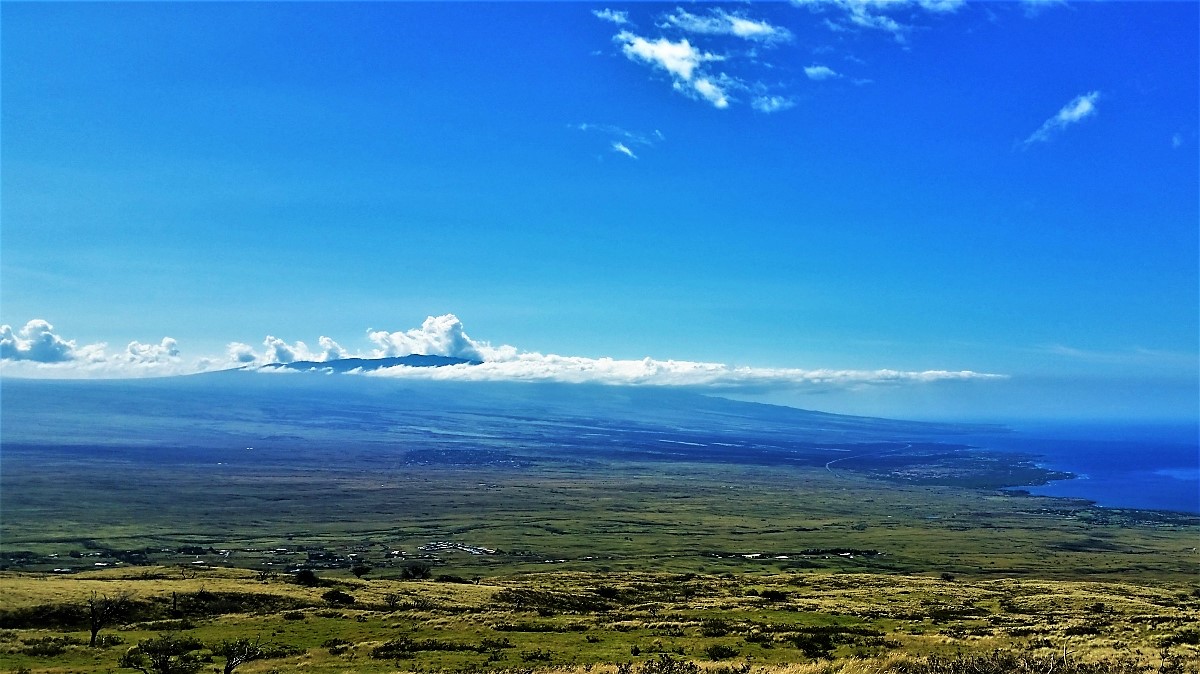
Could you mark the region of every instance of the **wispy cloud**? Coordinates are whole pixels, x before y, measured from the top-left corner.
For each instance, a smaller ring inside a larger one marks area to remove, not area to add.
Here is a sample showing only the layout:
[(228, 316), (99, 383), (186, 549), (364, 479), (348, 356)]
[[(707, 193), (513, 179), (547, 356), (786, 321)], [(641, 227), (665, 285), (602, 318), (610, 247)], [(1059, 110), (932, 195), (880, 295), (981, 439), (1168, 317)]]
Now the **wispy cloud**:
[[(612, 37), (620, 53), (631, 61), (668, 76), (673, 90), (696, 100), (705, 102), (717, 109), (727, 109), (737, 103), (749, 102), (755, 109), (764, 112), (776, 112), (792, 107), (792, 97), (774, 93), (784, 85), (769, 86), (747, 71), (772, 68), (763, 59), (762, 53), (772, 47), (793, 41), (793, 35), (789, 30), (765, 20), (752, 17), (741, 11), (712, 8), (700, 14), (678, 8), (659, 17), (655, 26), (664, 34), (650, 37), (625, 27)], [(754, 44), (748, 49), (744, 46), (746, 41)], [(622, 141), (631, 151), (634, 146)], [(774, 106), (764, 102), (775, 100)]]
[(693, 14), (680, 8), (665, 17), (662, 27), (673, 27), (685, 32), (706, 35), (727, 35), (762, 43), (774, 43), (791, 41), (793, 37), (791, 32), (783, 27), (774, 25), (764, 20), (751, 19), (742, 14), (730, 13), (720, 8), (710, 9), (706, 15)]
[[(159, 376), (300, 361), (322, 362), (347, 357), (377, 358), (415, 354), (440, 355), (483, 361), (478, 365), (458, 365), (438, 368), (394, 367), (366, 373), (372, 376), (469, 381), (541, 381), (627, 385), (691, 387), (712, 390), (764, 390), (798, 388), (816, 390), (926, 384), (934, 382), (997, 379), (1001, 375), (949, 370), (902, 371), (889, 369), (850, 370), (748, 367), (709, 362), (646, 358), (634, 360), (557, 355), (522, 351), (510, 345), (496, 345), (469, 337), (457, 316), (449, 314), (428, 317), (418, 328), (397, 331), (367, 330), (367, 338), (376, 348), (353, 355), (329, 337), (320, 337), (318, 350), (272, 336), (264, 338), (261, 351), (241, 342), (230, 343), (225, 355), (184, 362), (174, 339), (166, 338), (155, 344), (130, 343), (125, 350), (108, 355), (103, 344), (81, 346), (54, 333), (46, 321), (32, 320), (20, 332), (0, 326), (4, 340), (12, 335), (13, 345), (4, 347), (1, 372), (6, 376), (71, 377), (128, 377)], [(261, 368), (262, 372), (276, 372), (277, 368)]]
[(1177, 149), (1181, 147), (1183, 143), (1183, 138), (1182, 134), (1178, 133), (1174, 133), (1171, 137), (1170, 142), (1172, 149)]
[(795, 106), (795, 102), (792, 98), (776, 95), (755, 96), (751, 102), (751, 106), (756, 110), (765, 113), (773, 113), (788, 109)]
[(592, 10), (592, 14), (598, 18), (618, 25), (624, 25), (629, 23), (628, 12), (609, 9), (605, 8), (600, 10)]
[(619, 141), (612, 141), (611, 146), (614, 152), (621, 154), (635, 160), (638, 159), (637, 155), (627, 146), (623, 143)]
[(652, 148), (666, 138), (658, 129), (649, 134), (638, 133), (629, 131), (619, 126), (606, 124), (581, 123), (570, 125), (571, 128), (584, 132), (600, 134), (609, 138), (609, 149), (613, 152), (634, 159), (639, 158), (634, 148)]
[(1096, 103), (1100, 96), (1100, 92), (1093, 91), (1076, 97), (1066, 104), (1053, 116), (1048, 119), (1022, 143), (1023, 147), (1027, 147), (1035, 143), (1047, 142), (1066, 128), (1096, 114), (1097, 110)]
[(805, 74), (809, 79), (819, 81), (833, 79), (840, 77), (839, 73), (828, 67), (823, 65), (813, 65), (804, 68)]
[(1021, 4), (1024, 8), (1027, 17), (1035, 17), (1041, 14), (1045, 10), (1056, 7), (1066, 6), (1066, 0), (1021, 0)]
[(1047, 344), (1036, 347), (1037, 351), (1059, 357), (1083, 362), (1140, 366), (1160, 366), (1174, 368), (1196, 368), (1200, 363), (1200, 358), (1197, 354), (1140, 347), (1133, 347), (1120, 350), (1108, 350), (1086, 349), (1060, 344)]
[(911, 26), (902, 23), (891, 17), (888, 13), (917, 9), (936, 14), (953, 13), (965, 4), (965, 0), (792, 0), (794, 5), (806, 7), (814, 11), (826, 11), (832, 13), (835, 18), (826, 20), (826, 25), (832, 30), (843, 31), (853, 28), (860, 28), (883, 31), (892, 34), (897, 41), (903, 42)]

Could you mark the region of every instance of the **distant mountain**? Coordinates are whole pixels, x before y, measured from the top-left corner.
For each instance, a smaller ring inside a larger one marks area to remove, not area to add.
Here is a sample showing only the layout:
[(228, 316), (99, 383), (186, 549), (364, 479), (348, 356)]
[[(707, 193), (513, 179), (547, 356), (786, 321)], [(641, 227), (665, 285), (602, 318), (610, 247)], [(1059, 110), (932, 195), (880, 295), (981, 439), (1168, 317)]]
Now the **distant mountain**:
[(452, 365), (478, 365), (481, 361), (452, 357), (433, 355), (413, 354), (400, 357), (368, 358), (348, 358), (325, 361), (295, 361), (287, 363), (273, 363), (261, 366), (250, 366), (242, 369), (281, 369), (301, 371), (314, 371), (338, 373), (344, 373), (355, 370), (370, 371), (397, 366), (418, 367), (442, 367)]

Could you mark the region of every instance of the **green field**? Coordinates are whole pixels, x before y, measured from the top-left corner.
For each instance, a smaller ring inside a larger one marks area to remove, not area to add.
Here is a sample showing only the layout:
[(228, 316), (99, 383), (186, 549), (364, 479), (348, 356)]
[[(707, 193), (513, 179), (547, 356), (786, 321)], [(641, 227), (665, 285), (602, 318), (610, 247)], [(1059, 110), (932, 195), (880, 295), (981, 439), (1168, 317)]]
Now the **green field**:
[[(237, 671), (465, 671), (607, 666), (671, 659), (714, 667), (798, 668), (820, 660), (842, 667), (899, 667), (931, 654), (1017, 652), (1026, 657), (1062, 656), (1112, 662), (1128, 656), (1148, 667), (1176, 661), (1189, 672), (1200, 662), (1200, 602), (1194, 517), (1095, 508), (1084, 503), (950, 487), (882, 485), (878, 480), (826, 470), (674, 464), (668, 467), (613, 463), (603, 470), (558, 468), (535, 471), (425, 467), (382, 478), (374, 472), (261, 469), (222, 481), (194, 471), (141, 466), (128, 498), (117, 488), (129, 475), (76, 460), (32, 467), (6, 455), (4, 536), (3, 623), (0, 669), (54, 672), (114, 671), (123, 652), (160, 634), (185, 635), (206, 645), (194, 654), (222, 665), (211, 649), (223, 640), (244, 638), (270, 645), (286, 655), (247, 663)], [(89, 649), (85, 623), (44, 619), (50, 607), (78, 610), (92, 594), (129, 597), (139, 608), (104, 632), (118, 638)], [(294, 570), (314, 568), (323, 585), (309, 589), (293, 583)], [(355, 598), (351, 605), (322, 598), (334, 588)], [(417, 570), (426, 580), (400, 580)]]
[[(189, 379), (181, 383), (65, 386), (6, 388), (3, 469), (0, 473), (0, 672), (225, 672), (234, 647), (252, 649), (238, 672), (521, 672), (551, 670), (613, 674), (989, 674), (1113, 674), (1196, 672), (1200, 658), (1200, 517), (1110, 508), (998, 489), (1054, 476), (1022, 457), (970, 449), (959, 438), (973, 429), (827, 415), (690, 396), (567, 389), (429, 389), (419, 396), (394, 388), (209, 390)], [(91, 647), (89, 604), (112, 608)]]

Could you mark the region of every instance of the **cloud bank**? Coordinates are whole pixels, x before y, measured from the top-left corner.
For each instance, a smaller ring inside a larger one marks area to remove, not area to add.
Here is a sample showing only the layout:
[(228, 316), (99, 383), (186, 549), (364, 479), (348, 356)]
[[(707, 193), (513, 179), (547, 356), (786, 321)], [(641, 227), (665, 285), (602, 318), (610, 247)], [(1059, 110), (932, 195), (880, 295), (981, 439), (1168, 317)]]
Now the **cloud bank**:
[(1027, 147), (1035, 143), (1047, 142), (1067, 128), (1097, 114), (1096, 102), (1100, 97), (1100, 91), (1093, 91), (1076, 97), (1066, 104), (1053, 116), (1045, 121), (1039, 128), (1023, 141), (1023, 146)]
[(468, 335), (461, 320), (453, 314), (427, 317), (418, 328), (397, 331), (368, 330), (365, 337), (375, 348), (354, 354), (329, 337), (319, 337), (318, 348), (268, 335), (259, 350), (242, 342), (231, 342), (223, 355), (185, 361), (175, 339), (167, 337), (156, 343), (131, 342), (122, 350), (109, 353), (103, 343), (80, 346), (54, 332), (53, 326), (41, 319), (32, 320), (19, 330), (0, 325), (0, 372), (8, 376), (71, 377), (135, 377), (176, 375), (242, 367), (273, 373), (268, 364), (302, 361), (325, 362), (349, 357), (378, 358), (417, 354), (447, 356), (477, 361), (481, 364), (427, 368), (398, 366), (362, 373), (366, 376), (461, 381), (514, 381), (580, 383), (616, 385), (686, 387), (718, 391), (761, 391), (785, 389), (822, 390), (924, 384), (932, 382), (995, 379), (1002, 375), (962, 371), (847, 370), (743, 367), (720, 363), (653, 359), (626, 360), (525, 352), (508, 345), (496, 346)]
[(786, 389), (822, 390), (936, 382), (1004, 378), (1000, 375), (961, 371), (932, 371), (910, 372), (891, 370), (847, 370), (738, 367), (717, 363), (652, 359), (630, 360), (561, 356), (553, 354), (521, 353), (507, 360), (485, 362), (476, 366), (459, 365), (439, 368), (392, 367), (369, 372), (367, 376), (459, 381), (520, 381), (701, 388), (718, 391), (756, 391)]

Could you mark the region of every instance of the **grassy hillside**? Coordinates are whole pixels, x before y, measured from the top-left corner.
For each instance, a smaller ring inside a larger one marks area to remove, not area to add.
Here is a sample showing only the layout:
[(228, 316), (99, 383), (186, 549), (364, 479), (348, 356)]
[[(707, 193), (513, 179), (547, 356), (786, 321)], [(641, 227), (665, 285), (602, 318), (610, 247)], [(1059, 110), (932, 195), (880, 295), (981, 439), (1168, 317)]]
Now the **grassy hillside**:
[[(90, 572), (67, 577), (7, 572), (0, 577), (5, 599), (0, 615), (0, 669), (55, 672), (112, 670), (129, 647), (163, 633), (195, 639), (204, 644), (195, 654), (219, 667), (224, 660), (210, 651), (222, 640), (246, 638), (275, 651), (272, 657), (244, 665), (239, 671), (374, 672), (612, 666), (690, 660), (711, 667), (776, 669), (820, 661), (839, 662), (836, 668), (811, 671), (904, 671), (901, 665), (929, 664), (928, 656), (998, 658), (997, 650), (1030, 658), (1078, 660), (1115, 667), (1123, 657), (1156, 667), (1173, 662), (1190, 672), (1200, 663), (1200, 590), (1186, 585), (1148, 587), (1128, 583), (999, 579), (966, 581), (949, 577), (812, 573), (721, 576), (647, 573), (535, 573), (484, 578), (478, 582), (370, 580), (343, 574), (318, 574), (318, 586), (304, 587), (290, 577), (189, 565)], [(91, 597), (128, 598), (125, 614), (101, 631), (101, 646), (89, 649), (84, 608)]]

